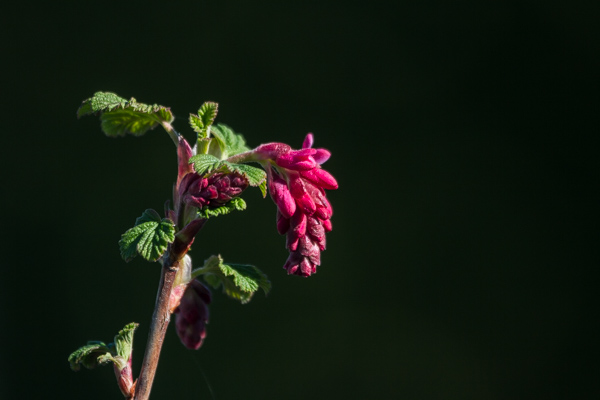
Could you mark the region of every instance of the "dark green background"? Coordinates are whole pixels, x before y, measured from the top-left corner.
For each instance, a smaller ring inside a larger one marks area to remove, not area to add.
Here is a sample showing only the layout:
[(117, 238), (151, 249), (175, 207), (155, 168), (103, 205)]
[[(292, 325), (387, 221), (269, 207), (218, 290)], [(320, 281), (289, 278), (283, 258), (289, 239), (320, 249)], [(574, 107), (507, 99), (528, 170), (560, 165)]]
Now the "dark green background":
[(0, 398), (120, 399), (110, 368), (74, 373), (68, 369), (67, 354), (89, 339), (108, 340), (129, 321), (140, 322), (134, 353), (136, 374), (145, 344), (159, 273), (158, 266), (137, 260), (127, 265), (119, 257), (117, 239), (147, 207), (161, 210), (176, 173), (174, 146), (159, 129), (141, 138), (104, 138), (96, 118), (75, 119), (79, 103), (99, 89), (173, 107), (177, 129), (191, 139), (186, 117), (208, 99), (220, 102), (219, 120), (242, 132), (251, 146), (278, 140), (299, 147), (307, 131), (334, 154), (325, 167), (337, 177), (341, 188), (328, 194), (335, 211), (332, 230), (317, 275), (307, 279), (284, 275), (285, 242), (275, 231), (275, 206), (256, 191), (246, 194), (249, 210), (212, 221), (197, 240), (192, 255), (197, 262), (217, 252), (229, 260), (256, 264), (271, 276), (273, 291), (242, 306), (215, 292), (207, 340), (199, 352), (184, 350), (172, 329), (168, 332), (153, 391), (153, 399), (597, 399), (599, 395), (597, 279), (598, 135), (598, 19), (591, 2), (506, 1), (344, 2), (173, 2), (166, 4), (122, 1), (10, 5), (2, 11), (2, 200), (2, 238)]

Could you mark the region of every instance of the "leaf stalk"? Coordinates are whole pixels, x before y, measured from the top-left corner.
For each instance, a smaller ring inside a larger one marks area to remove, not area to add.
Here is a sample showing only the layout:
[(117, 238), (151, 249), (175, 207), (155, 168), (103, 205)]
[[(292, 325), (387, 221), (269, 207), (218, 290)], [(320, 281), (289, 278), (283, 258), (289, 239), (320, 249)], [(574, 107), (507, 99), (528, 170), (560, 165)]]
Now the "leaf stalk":
[(173, 141), (176, 147), (179, 145), (179, 140), (180, 134), (177, 132), (175, 130), (169, 122), (164, 121), (160, 121), (160, 122), (162, 126), (169, 135)]

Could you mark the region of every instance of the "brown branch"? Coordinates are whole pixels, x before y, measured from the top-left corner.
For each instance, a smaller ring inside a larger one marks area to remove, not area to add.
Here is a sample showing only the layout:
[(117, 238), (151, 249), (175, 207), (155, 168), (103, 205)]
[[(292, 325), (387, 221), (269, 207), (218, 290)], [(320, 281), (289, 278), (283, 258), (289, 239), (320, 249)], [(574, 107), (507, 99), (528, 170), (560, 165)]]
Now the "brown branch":
[(170, 320), (169, 300), (174, 280), (184, 253), (174, 254), (170, 246), (164, 256), (164, 261), (161, 273), (161, 278), (158, 289), (156, 302), (151, 324), (148, 341), (144, 357), (140, 375), (136, 383), (135, 388), (134, 400), (148, 400), (156, 371), (162, 346)]

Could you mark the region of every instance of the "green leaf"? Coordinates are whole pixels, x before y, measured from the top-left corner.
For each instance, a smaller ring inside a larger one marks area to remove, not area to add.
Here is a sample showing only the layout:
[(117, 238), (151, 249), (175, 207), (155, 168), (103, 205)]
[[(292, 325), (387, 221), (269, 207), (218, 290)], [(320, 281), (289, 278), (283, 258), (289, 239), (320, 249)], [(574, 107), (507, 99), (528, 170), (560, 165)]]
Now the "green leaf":
[(198, 116), (194, 114), (190, 114), (189, 119), (189, 123), (193, 130), (198, 133), (198, 138), (201, 139), (205, 138), (205, 130), (204, 125), (202, 119)]
[(267, 191), (267, 180), (265, 180), (258, 185), (260, 186), (258, 186), (262, 194), (263, 198), (266, 198), (268, 192)]
[(133, 348), (133, 339), (135, 331), (139, 325), (138, 323), (131, 323), (127, 325), (115, 336), (114, 341), (117, 354), (122, 357), (127, 361), (130, 359)]
[(198, 115), (201, 119), (203, 123), (204, 128), (210, 127), (213, 123), (217, 115), (218, 111), (218, 103), (214, 102), (205, 102), (198, 111)]
[(175, 228), (174, 224), (171, 220), (166, 218), (161, 220), (159, 214), (154, 210), (148, 209), (141, 216), (137, 218), (135, 226), (124, 233), (121, 237), (119, 245), (122, 258), (127, 262), (134, 258), (138, 254), (148, 261), (156, 261), (163, 255), (167, 248), (169, 243), (173, 243), (175, 236)]
[[(244, 176), (248, 181), (250, 185), (254, 187), (259, 186), (264, 182), (266, 184), (267, 177), (266, 173), (263, 169), (255, 167), (245, 164), (230, 164), (232, 169), (236, 172)], [(266, 191), (266, 185), (265, 188)]]
[(198, 270), (196, 276), (202, 274), (205, 281), (214, 288), (217, 289), (222, 285), (224, 291), (228, 296), (238, 300), (243, 304), (249, 302), (253, 295), (257, 290), (262, 289), (267, 295), (270, 290), (271, 284), (266, 275), (253, 265), (239, 264), (224, 264), (221, 256), (211, 256), (205, 263), (204, 267)]
[(174, 118), (169, 108), (155, 104), (151, 105), (140, 103), (134, 98), (127, 100), (109, 92), (96, 92), (93, 97), (88, 99), (83, 102), (78, 111), (78, 117), (91, 114), (96, 114), (100, 113), (101, 126), (104, 133), (109, 136), (122, 136), (128, 133), (138, 136), (142, 135), (148, 131), (163, 123), (171, 123)]
[(225, 161), (221, 161), (213, 155), (207, 154), (200, 154), (193, 156), (189, 159), (189, 163), (194, 163), (194, 170), (200, 175), (209, 174), (213, 172), (218, 171), (223, 168), (227, 168), (227, 164), (230, 164)]
[(231, 156), (250, 150), (246, 145), (244, 138), (241, 134), (237, 134), (229, 127), (223, 124), (212, 125), (211, 133), (215, 138), (218, 145), (218, 149), (211, 143), (209, 149), (209, 153), (214, 155), (220, 159), (225, 159)]
[(190, 114), (190, 124), (193, 129), (198, 133), (198, 139), (202, 139), (210, 137), (211, 126), (216, 118), (218, 111), (218, 103), (212, 102), (205, 102), (198, 111), (198, 115)]
[(93, 114), (105, 111), (111, 111), (119, 107), (124, 108), (127, 104), (127, 100), (113, 93), (107, 92), (96, 92), (93, 97), (83, 101), (78, 111), (78, 117), (90, 114)]
[(111, 355), (109, 347), (105, 343), (97, 341), (89, 341), (87, 345), (81, 347), (71, 354), (68, 359), (70, 366), (73, 371), (78, 371), (83, 366), (88, 369), (94, 369), (99, 363), (98, 358), (107, 355), (105, 354)]
[(234, 173), (234, 172), (239, 174), (246, 178), (250, 186), (259, 187), (264, 197), (266, 196), (266, 175), (265, 170), (245, 164), (233, 164), (223, 160), (220, 160), (215, 156), (208, 154), (199, 154), (190, 158), (189, 162), (194, 164), (194, 170), (200, 175), (208, 175), (215, 172)]
[(155, 128), (159, 123), (155, 117), (148, 114), (138, 113), (129, 109), (123, 109), (105, 113), (100, 116), (101, 122), (101, 130), (108, 136), (124, 136), (127, 132), (135, 136), (140, 136), (144, 134), (149, 130)]
[(246, 209), (246, 203), (243, 199), (239, 197), (235, 197), (228, 202), (224, 205), (219, 207), (210, 209), (211, 208), (206, 207), (199, 209), (197, 213), (197, 217), (203, 219), (208, 219), (211, 217), (215, 217), (228, 214), (233, 211), (242, 211)]
[(128, 362), (131, 357), (133, 341), (133, 335), (135, 330), (139, 324), (135, 323), (130, 323), (123, 328), (114, 338), (115, 342), (107, 345), (99, 341), (91, 341), (86, 345), (78, 349), (69, 356), (68, 360), (73, 371), (78, 371), (82, 365), (87, 368), (91, 369), (97, 366), (112, 362), (117, 365), (118, 369), (121, 370), (126, 367)]

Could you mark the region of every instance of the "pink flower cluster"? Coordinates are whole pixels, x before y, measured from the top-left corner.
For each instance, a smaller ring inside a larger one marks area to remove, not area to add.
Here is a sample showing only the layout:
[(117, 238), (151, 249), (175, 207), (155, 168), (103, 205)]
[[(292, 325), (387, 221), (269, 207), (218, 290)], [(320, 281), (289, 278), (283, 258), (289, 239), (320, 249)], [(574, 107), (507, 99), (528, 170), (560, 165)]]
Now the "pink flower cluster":
[(242, 176), (236, 173), (225, 174), (223, 173), (217, 173), (205, 178), (195, 173), (188, 173), (183, 179), (179, 187), (181, 197), (184, 203), (198, 208), (209, 207), (218, 207), (228, 202), (234, 197), (239, 196), (248, 186), (248, 181)]
[(313, 135), (309, 133), (306, 137), (301, 150), (293, 150), (289, 145), (281, 143), (271, 143), (258, 146), (254, 152), (266, 168), (270, 195), (278, 207), (277, 218), (277, 228), (280, 234), (286, 234), (286, 247), (291, 252), (284, 266), (288, 273), (303, 276), (309, 276), (316, 272), (316, 268), (320, 263), (320, 252), (326, 248), (325, 233), (332, 230), (331, 218), (333, 210), (325, 195), (325, 189), (331, 190), (339, 187), (333, 176), (321, 168), (322, 164), (330, 158), (330, 152), (324, 149), (312, 149)]
[(180, 138), (177, 150), (178, 156), (178, 174), (173, 194), (174, 210), (168, 210), (167, 215), (175, 222), (179, 229), (177, 243), (182, 244), (177, 249), (185, 253), (193, 241), (195, 236), (206, 220), (197, 218), (197, 210), (207, 207), (212, 208), (220, 207), (241, 194), (249, 186), (248, 179), (237, 173), (215, 173), (207, 177), (201, 176), (195, 172), (193, 166), (189, 161), (194, 152), (185, 139)]

